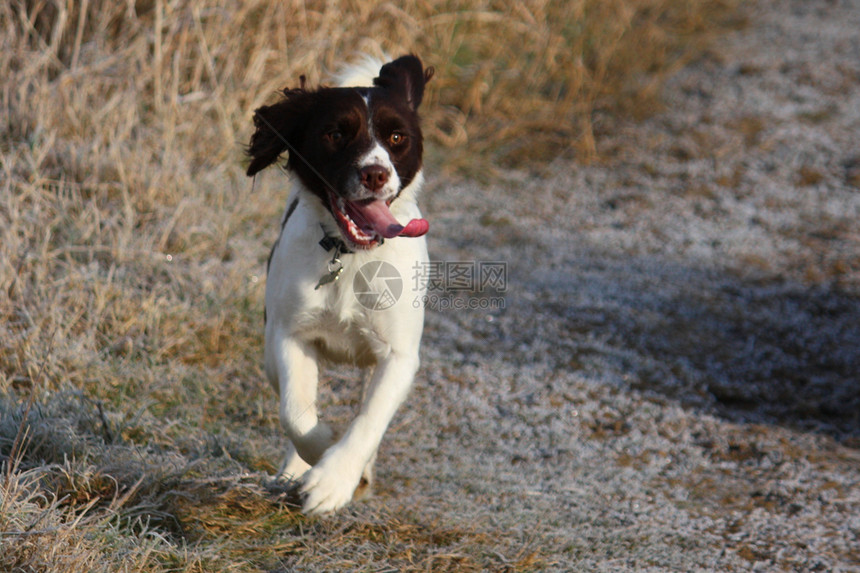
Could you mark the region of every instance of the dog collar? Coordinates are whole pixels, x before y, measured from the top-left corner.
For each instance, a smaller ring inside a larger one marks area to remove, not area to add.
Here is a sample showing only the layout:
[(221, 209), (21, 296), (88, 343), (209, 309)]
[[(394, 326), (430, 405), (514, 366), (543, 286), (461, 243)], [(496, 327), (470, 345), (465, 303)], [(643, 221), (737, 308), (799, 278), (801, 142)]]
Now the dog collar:
[[(317, 243), (327, 252), (334, 251), (332, 258), (327, 266), (327, 271), (319, 280), (315, 287), (315, 291), (322, 286), (337, 281), (343, 269), (343, 264), (340, 258), (343, 254), (355, 254), (340, 237), (329, 235), (321, 224), (325, 236)], [(384, 239), (380, 237), (377, 244), (381, 245)]]
[(341, 238), (326, 234), (319, 242), (319, 245), (328, 252), (336, 248), (339, 254), (354, 254), (352, 252)]
[(332, 258), (327, 266), (327, 271), (319, 280), (315, 287), (315, 291), (322, 286), (337, 281), (343, 270), (343, 264), (339, 257), (344, 254), (354, 254), (341, 238), (329, 235), (323, 227), (324, 234), (323, 238), (319, 241), (319, 245), (329, 252), (334, 251)]
[[(343, 240), (339, 237), (328, 234), (323, 226), (324, 237), (318, 243), (323, 249), (329, 252), (333, 249), (337, 248), (340, 254), (354, 254), (354, 251), (349, 248)], [(377, 246), (381, 246), (384, 242), (384, 237), (378, 237), (377, 242)]]

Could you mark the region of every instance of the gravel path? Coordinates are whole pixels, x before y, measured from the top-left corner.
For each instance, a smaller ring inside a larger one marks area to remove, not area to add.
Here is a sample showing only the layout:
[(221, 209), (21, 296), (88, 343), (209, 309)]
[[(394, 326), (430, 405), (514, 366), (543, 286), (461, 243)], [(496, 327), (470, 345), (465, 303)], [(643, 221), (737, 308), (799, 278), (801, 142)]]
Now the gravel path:
[[(775, 0), (754, 3), (747, 26), (721, 40), (707, 55), (678, 74), (666, 87), (666, 111), (641, 124), (601, 122), (603, 163), (585, 167), (561, 162), (539, 173), (514, 172), (493, 186), (431, 177), (424, 204), (431, 223), (430, 256), (441, 262), (506, 263), (506, 290), (453, 291), (454, 275), (427, 317), (423, 366), (415, 391), (382, 444), (379, 493), (367, 506), (400, 504), (487, 536), (489, 551), (507, 547), (550, 571), (860, 571), (860, 228), (860, 1)], [(441, 308), (441, 304), (485, 305), (474, 310)]]

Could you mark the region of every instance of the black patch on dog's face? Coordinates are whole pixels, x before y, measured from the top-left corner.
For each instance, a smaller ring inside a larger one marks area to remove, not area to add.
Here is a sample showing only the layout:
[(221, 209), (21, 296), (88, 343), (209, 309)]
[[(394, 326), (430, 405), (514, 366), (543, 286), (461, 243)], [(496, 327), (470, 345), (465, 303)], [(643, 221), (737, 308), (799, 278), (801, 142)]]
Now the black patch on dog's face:
[(277, 160), (282, 153), (288, 152), (287, 167), (299, 177), (304, 185), (319, 197), (327, 207), (329, 190), (342, 198), (353, 188), (360, 158), (367, 154), (378, 142), (388, 153), (401, 183), (398, 193), (410, 183), (422, 166), (423, 141), (417, 109), (423, 98), (425, 84), (432, 76), (432, 67), (425, 71), (415, 56), (405, 56), (383, 66), (371, 88), (336, 88), (322, 87), (312, 90), (301, 88), (285, 90), (282, 101), (257, 109), (254, 118), (255, 130), (248, 150), (251, 160), (247, 173), (250, 177)]
[(421, 167), (423, 154), (423, 136), (421, 131), (417, 112), (409, 107), (402, 98), (394, 97), (379, 88), (369, 89), (370, 112), (372, 119), (372, 129), (375, 139), (385, 148), (401, 182), (401, 190), (410, 184)]

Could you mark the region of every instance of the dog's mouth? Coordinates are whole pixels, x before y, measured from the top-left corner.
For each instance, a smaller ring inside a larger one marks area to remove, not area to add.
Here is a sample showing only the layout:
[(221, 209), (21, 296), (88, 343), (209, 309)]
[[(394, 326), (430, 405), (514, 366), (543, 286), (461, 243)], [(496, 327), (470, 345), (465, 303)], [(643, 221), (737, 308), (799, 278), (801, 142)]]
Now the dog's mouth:
[(361, 249), (370, 249), (384, 240), (400, 236), (409, 237), (419, 237), (425, 234), (429, 228), (429, 223), (424, 219), (413, 219), (405, 226), (401, 225), (395, 218), (389, 208), (389, 201), (378, 199), (370, 199), (354, 201), (350, 201), (329, 192), (329, 200), (332, 212), (343, 235), (354, 246)]

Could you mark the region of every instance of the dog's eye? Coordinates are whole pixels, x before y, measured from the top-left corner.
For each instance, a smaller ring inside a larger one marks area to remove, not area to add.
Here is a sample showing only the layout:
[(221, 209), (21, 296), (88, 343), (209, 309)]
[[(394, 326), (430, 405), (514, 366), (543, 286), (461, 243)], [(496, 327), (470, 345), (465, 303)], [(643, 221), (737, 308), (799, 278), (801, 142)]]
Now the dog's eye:
[(333, 130), (325, 133), (325, 137), (330, 143), (336, 144), (342, 141), (343, 137), (343, 133), (339, 130)]
[(407, 137), (406, 135), (398, 132), (393, 132), (389, 137), (389, 143), (393, 146), (397, 146), (401, 145), (406, 142)]

